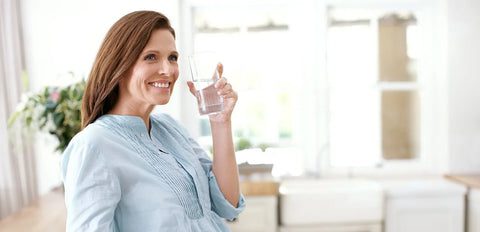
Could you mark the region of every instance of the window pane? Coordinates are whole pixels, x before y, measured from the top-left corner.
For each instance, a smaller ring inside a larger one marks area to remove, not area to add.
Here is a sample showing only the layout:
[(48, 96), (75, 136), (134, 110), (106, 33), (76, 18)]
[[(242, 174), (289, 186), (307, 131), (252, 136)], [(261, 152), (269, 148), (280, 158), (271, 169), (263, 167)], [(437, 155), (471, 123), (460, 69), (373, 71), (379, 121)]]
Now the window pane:
[(329, 84), (329, 110), (330, 158), (332, 166), (373, 166), (383, 159), (409, 159), (418, 157), (419, 145), (419, 97), (416, 83), (417, 77), (416, 63), (419, 53), (419, 44), (417, 20), (414, 13), (407, 11), (390, 11), (378, 9), (329, 8), (329, 22), (327, 33), (327, 69)]
[(419, 137), (420, 139), (419, 121), (420, 117), (419, 112), (419, 98), (417, 92), (411, 91), (387, 91), (382, 93), (382, 151), (384, 159), (409, 159), (417, 157), (419, 152)]
[(403, 14), (392, 13), (392, 14), (383, 15), (378, 21), (379, 65), (379, 77), (380, 81), (416, 81), (417, 72), (415, 66), (415, 56), (418, 52), (418, 45), (418, 40), (416, 26), (416, 17), (412, 14), (401, 15)]
[[(296, 113), (294, 104), (297, 100), (300, 81), (291, 81), (298, 75), (293, 67), (297, 67), (300, 60), (292, 55), (292, 49), (286, 48), (286, 45), (291, 44), (291, 36), (287, 22), (286, 8), (280, 7), (259, 8), (252, 11), (246, 8), (233, 8), (203, 7), (194, 9), (193, 16), (195, 31), (193, 39), (195, 51), (214, 51), (221, 52), (225, 75), (236, 89), (239, 95), (233, 118), (234, 135), (237, 141), (242, 140), (249, 143), (254, 147), (259, 147), (263, 149), (268, 146), (295, 146), (295, 136), (293, 132), (294, 114)], [(202, 136), (206, 136), (209, 131), (203, 130)], [(245, 14), (250, 16), (245, 18)]]
[(328, 28), (327, 46), (327, 65), (330, 88), (329, 119), (331, 164), (336, 167), (353, 166), (371, 166), (377, 163), (380, 157), (379, 134), (379, 113), (378, 93), (373, 87), (377, 79), (375, 72), (375, 58), (373, 54), (375, 43), (373, 31), (368, 21), (353, 19), (349, 22), (338, 20)]

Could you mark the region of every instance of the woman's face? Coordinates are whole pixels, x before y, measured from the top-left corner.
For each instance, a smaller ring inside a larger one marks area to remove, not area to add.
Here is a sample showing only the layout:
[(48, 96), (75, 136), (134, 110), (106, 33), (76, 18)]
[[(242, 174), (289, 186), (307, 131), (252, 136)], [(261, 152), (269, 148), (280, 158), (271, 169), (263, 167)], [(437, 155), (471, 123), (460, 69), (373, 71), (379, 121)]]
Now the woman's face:
[(168, 103), (173, 90), (174, 85), (179, 75), (177, 59), (178, 59), (178, 53), (176, 49), (175, 40), (171, 32), (165, 29), (158, 29), (153, 32), (147, 44), (130, 71), (130, 75), (121, 81), (120, 86), (120, 99), (128, 99), (130, 107), (145, 109), (158, 105), (162, 105)]

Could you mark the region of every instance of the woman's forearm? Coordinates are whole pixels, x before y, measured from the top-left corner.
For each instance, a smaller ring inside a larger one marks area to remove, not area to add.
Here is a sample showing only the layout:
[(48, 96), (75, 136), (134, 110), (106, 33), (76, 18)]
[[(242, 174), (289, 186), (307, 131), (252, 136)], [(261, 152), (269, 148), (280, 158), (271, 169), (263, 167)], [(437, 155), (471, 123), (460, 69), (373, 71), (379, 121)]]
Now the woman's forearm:
[(213, 160), (213, 171), (216, 177), (220, 189), (227, 200), (235, 207), (237, 207), (240, 194), (239, 185), (238, 170), (235, 157), (234, 145), (233, 144), (231, 121), (225, 122), (211, 122), (213, 145), (213, 151), (214, 155)]

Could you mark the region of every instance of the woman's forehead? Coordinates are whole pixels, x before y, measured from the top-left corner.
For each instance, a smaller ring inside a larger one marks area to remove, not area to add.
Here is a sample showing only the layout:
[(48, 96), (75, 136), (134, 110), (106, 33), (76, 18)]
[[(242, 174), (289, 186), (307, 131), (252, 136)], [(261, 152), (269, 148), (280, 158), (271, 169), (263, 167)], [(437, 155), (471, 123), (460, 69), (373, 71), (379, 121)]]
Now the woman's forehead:
[(172, 51), (176, 51), (176, 46), (174, 37), (170, 31), (166, 29), (160, 29), (153, 31), (146, 46), (145, 45), (144, 51), (150, 50), (154, 50), (159, 52)]

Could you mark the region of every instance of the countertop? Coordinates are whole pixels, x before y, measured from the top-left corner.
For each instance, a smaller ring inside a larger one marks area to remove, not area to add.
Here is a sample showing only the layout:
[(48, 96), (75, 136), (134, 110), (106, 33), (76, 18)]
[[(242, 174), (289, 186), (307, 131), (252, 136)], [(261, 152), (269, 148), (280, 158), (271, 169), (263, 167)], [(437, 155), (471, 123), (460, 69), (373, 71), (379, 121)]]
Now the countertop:
[(273, 195), (274, 196), (278, 195), (279, 189), (279, 183), (275, 181), (271, 180), (264, 180), (258, 181), (252, 180), (249, 180), (245, 181), (241, 181), (240, 184), (240, 189), (244, 196), (269, 196)]
[(452, 181), (463, 184), (469, 187), (470, 188), (476, 188), (480, 189), (480, 174), (449, 174), (444, 176), (446, 177), (446, 178)]
[(257, 175), (240, 175), (240, 189), (244, 196), (248, 197), (249, 196), (277, 196), (279, 193), (279, 188), (280, 184), (278, 180), (276, 180), (269, 174), (259, 174)]

